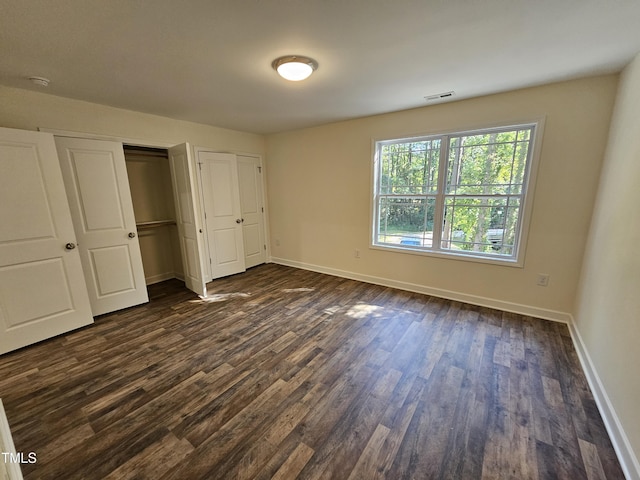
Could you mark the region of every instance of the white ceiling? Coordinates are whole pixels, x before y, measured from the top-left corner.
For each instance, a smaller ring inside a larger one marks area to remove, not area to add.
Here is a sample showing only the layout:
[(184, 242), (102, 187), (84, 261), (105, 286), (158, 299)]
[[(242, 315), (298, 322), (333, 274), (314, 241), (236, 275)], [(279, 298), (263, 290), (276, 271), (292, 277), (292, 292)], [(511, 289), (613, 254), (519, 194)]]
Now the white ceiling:
[[(427, 105), (424, 96), (455, 90), (454, 100), (584, 76), (618, 71), (640, 51), (640, 0), (152, 0), (2, 0), (0, 7), (0, 84), (41, 91), (24, 77), (43, 76), (52, 81), (46, 93), (180, 119), (256, 133), (279, 132), (333, 121)], [(276, 57), (289, 54), (307, 55), (318, 61), (319, 68), (310, 79), (297, 84), (279, 78), (270, 65)]]

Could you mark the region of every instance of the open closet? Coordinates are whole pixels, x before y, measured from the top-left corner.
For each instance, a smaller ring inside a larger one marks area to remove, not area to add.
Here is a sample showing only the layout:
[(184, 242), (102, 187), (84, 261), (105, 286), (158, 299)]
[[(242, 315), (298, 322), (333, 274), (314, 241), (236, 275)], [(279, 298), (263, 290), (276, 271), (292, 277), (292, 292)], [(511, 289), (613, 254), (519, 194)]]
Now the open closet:
[(143, 265), (145, 280), (147, 285), (173, 278), (184, 278), (176, 218), (172, 180), (167, 149), (161, 149), (124, 145), (124, 153)]
[[(176, 277), (184, 280), (186, 287), (203, 297), (207, 296), (207, 282), (266, 261), (262, 191), (262, 165), (258, 156), (211, 152), (206, 149), (192, 149), (187, 143), (167, 148), (145, 148), (118, 141), (0, 128), (0, 248), (0, 354), (37, 342), (93, 322), (93, 317), (148, 302), (147, 285)], [(235, 260), (237, 268), (224, 270), (224, 264)]]

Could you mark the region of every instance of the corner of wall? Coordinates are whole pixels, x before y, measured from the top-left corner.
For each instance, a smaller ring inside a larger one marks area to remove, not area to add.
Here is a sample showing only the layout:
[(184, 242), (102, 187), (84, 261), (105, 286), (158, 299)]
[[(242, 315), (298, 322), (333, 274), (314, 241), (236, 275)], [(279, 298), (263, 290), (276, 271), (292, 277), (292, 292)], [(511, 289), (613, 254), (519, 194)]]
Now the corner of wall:
[(640, 479), (640, 463), (634, 452), (621, 422), (605, 389), (578, 329), (573, 315), (569, 315), (571, 320), (568, 324), (572, 340), (595, 401), (621, 465), (627, 479)]
[(620, 74), (599, 183), (570, 322), (570, 332), (583, 369), (625, 475), (629, 479), (640, 480), (640, 446), (638, 439), (637, 392), (640, 388), (637, 373), (620, 367), (637, 364), (639, 357), (637, 346), (637, 313), (640, 301), (636, 294), (640, 282), (638, 278), (637, 241), (640, 236), (640, 224), (628, 220), (636, 217), (636, 206), (640, 198), (635, 181), (640, 171), (637, 160), (640, 152), (637, 132), (640, 125), (637, 114), (640, 103), (640, 52)]

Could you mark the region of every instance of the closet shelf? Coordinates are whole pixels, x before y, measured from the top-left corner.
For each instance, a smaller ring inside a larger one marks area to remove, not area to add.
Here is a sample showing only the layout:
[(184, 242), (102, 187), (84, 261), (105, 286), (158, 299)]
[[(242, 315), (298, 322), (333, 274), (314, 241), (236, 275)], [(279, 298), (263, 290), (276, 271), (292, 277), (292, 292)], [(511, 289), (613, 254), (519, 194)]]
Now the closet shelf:
[(176, 225), (176, 221), (174, 220), (161, 220), (157, 221), (152, 221), (136, 223), (136, 226), (138, 230), (142, 229), (146, 229), (155, 228), (171, 225)]

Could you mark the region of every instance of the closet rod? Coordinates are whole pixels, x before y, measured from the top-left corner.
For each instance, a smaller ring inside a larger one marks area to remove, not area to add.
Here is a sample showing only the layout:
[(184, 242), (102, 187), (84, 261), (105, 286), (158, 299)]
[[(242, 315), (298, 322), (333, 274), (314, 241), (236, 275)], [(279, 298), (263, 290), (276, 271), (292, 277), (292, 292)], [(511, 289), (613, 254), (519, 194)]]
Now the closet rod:
[(168, 153), (166, 149), (161, 149), (146, 147), (140, 147), (128, 145), (124, 145), (123, 148), (125, 155), (133, 155), (148, 156), (155, 157), (168, 158)]
[(172, 225), (176, 225), (176, 221), (174, 220), (162, 220), (158, 221), (153, 221), (136, 223), (137, 230), (144, 229), (156, 228), (160, 227)]

